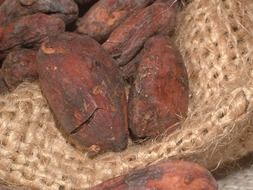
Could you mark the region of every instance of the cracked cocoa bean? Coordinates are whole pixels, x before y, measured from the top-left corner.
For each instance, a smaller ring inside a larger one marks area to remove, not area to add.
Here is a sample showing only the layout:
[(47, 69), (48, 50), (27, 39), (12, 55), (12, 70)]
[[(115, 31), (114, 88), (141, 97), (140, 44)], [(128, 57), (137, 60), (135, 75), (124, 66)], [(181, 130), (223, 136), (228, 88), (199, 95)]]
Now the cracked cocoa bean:
[(127, 120), (127, 106), (122, 79), (119, 76), (119, 72), (115, 67), (112, 59), (95, 40), (87, 36), (82, 36), (72, 33), (64, 33), (53, 38), (49, 38), (48, 42), (43, 44), (37, 56), (38, 69), (40, 85), (44, 94), (47, 99), (49, 104), (59, 123), (66, 134), (68, 139), (81, 149), (86, 149), (92, 153), (104, 152), (109, 150), (116, 151), (120, 151), (126, 148), (128, 139)]
[(165, 132), (169, 133), (179, 126), (178, 124), (182, 119), (186, 117), (188, 106), (188, 97), (189, 93), (187, 72), (180, 54), (174, 46), (169, 41), (168, 37), (159, 35), (151, 38), (145, 43), (144, 48), (141, 53), (135, 81), (130, 91), (129, 100), (129, 105), (128, 109), (129, 113), (129, 126), (133, 135), (138, 138), (153, 137)]
[(9, 53), (3, 63), (2, 68), (4, 79), (9, 89), (13, 89), (17, 87), (21, 82), (27, 81), (32, 82), (38, 78), (36, 63), (36, 55), (37, 51), (30, 49), (18, 49), (20, 50), (16, 50)]
[(5, 2), (1, 5), (0, 10), (0, 26), (3, 25), (13, 22), (23, 16), (31, 15), (37, 13), (43, 13), (47, 14), (54, 15), (64, 20), (66, 24), (70, 23), (77, 19), (78, 15), (78, 8), (76, 4), (73, 0), (5, 0)]
[(204, 168), (194, 163), (182, 161), (169, 161), (156, 165), (147, 167), (147, 168), (131, 172), (127, 175), (114, 178), (103, 183), (97, 186), (89, 189), (92, 190), (149, 190), (153, 189), (162, 190), (218, 190), (218, 186), (216, 181), (210, 173)]
[(153, 2), (155, 0), (124, 0), (126, 1), (118, 0), (101, 0), (96, 3), (96, 4), (92, 6), (89, 10), (80, 20), (78, 24), (78, 28), (77, 31), (82, 34), (86, 34), (90, 36), (99, 41), (104, 41), (114, 29), (134, 11), (142, 8)]
[(141, 48), (146, 40), (153, 35), (160, 32), (164, 32), (174, 28), (175, 14), (176, 10), (175, 6), (170, 6), (170, 4), (164, 3), (154, 3), (144, 9), (137, 11), (126, 19), (121, 25), (114, 30), (106, 41), (103, 45), (104, 49), (108, 51), (112, 56), (112, 57), (116, 59), (119, 65), (124, 65), (128, 63), (138, 52)]
[(64, 31), (65, 27), (64, 22), (60, 19), (53, 16), (46, 15), (41, 13), (37, 13), (37, 14), (26, 16), (19, 19), (5, 26), (0, 27), (0, 55), (6, 54), (16, 47), (24, 47), (37, 46), (50, 35), (56, 35)]

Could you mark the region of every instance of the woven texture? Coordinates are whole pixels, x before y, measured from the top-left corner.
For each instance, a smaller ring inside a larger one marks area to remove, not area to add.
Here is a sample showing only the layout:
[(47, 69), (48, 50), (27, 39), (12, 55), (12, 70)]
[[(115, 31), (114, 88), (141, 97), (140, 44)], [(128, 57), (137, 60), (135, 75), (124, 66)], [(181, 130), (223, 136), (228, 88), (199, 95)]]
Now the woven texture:
[(251, 168), (241, 170), (234, 173), (221, 180), (218, 182), (220, 190), (252, 190), (253, 188), (253, 166), (249, 167)]
[(93, 159), (88, 159), (85, 153), (81, 153), (68, 144), (56, 127), (55, 121), (41, 92), (38, 84), (23, 83), (12, 93), (0, 96), (0, 179), (9, 184), (21, 185), (38, 189), (77, 189), (90, 187), (109, 178), (126, 173), (135, 168), (139, 168), (161, 161), (159, 160), (181, 158), (195, 161), (211, 169), (215, 169), (226, 162), (235, 160), (252, 151), (253, 147), (253, 79), (253, 48), (253, 0), (193, 0), (178, 17), (178, 25), (175, 38), (176, 44), (182, 53), (189, 75), (191, 89), (189, 112), (187, 119), (182, 122), (182, 127), (170, 136), (165, 135), (161, 141), (153, 140), (144, 145), (135, 145), (131, 143), (127, 150), (121, 153), (108, 153)]

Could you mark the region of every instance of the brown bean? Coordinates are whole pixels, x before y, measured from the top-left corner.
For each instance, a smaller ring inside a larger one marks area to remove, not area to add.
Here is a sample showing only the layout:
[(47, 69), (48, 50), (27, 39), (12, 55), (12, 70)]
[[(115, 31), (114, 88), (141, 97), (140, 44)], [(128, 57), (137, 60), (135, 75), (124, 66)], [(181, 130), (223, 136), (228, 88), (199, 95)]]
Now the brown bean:
[(2, 68), (4, 79), (9, 89), (13, 89), (18, 86), (18, 84), (22, 83), (23, 81), (27, 81), (32, 82), (38, 78), (37, 70), (36, 65), (36, 55), (37, 51), (30, 49), (18, 49), (20, 50), (16, 50), (9, 53), (3, 63)]
[(148, 38), (156, 33), (163, 31), (166, 31), (173, 28), (174, 24), (175, 16), (175, 11), (176, 11), (175, 7), (170, 5), (166, 3), (155, 3), (142, 10), (137, 11), (129, 17), (117, 28), (113, 31), (107, 40), (103, 45), (104, 49), (108, 51), (117, 61), (118, 64), (121, 65), (127, 64), (137, 53), (140, 50), (144, 43)]
[(205, 169), (197, 164), (183, 161), (168, 161), (157, 165), (151, 166), (144, 169), (138, 170), (132, 172), (127, 175), (118, 177), (107, 181), (97, 186), (89, 189), (92, 190), (149, 190), (153, 189), (160, 190), (218, 190), (218, 186), (217, 183), (210, 173)]
[(0, 0), (0, 7), (1, 5), (1, 4), (6, 0)]
[(44, 13), (57, 16), (64, 20), (66, 24), (67, 23), (73, 22), (78, 16), (78, 8), (74, 1), (72, 0), (5, 0), (5, 2), (1, 5), (0, 10), (0, 26), (3, 25), (13, 22), (23, 16), (31, 15), (37, 13)]
[(114, 29), (134, 11), (142, 8), (153, 2), (155, 0), (124, 0), (126, 1), (118, 0), (101, 0), (96, 3), (96, 4), (92, 6), (86, 14), (81, 18), (79, 23), (78, 24), (78, 32), (82, 34), (86, 34), (90, 36), (99, 41), (104, 41)]
[(137, 72), (138, 64), (140, 60), (140, 54), (138, 55), (132, 60), (127, 64), (118, 68), (120, 68), (122, 78), (126, 81), (127, 81), (128, 84), (132, 85), (135, 79)]
[(113, 61), (110, 57), (95, 40), (87, 36), (81, 36), (77, 34), (66, 33), (50, 38), (48, 42), (43, 44), (37, 56), (39, 79), (42, 90), (48, 101), (56, 117), (69, 139), (71, 141), (81, 149), (87, 149), (93, 153), (101, 152), (110, 150), (115, 151), (120, 151), (126, 148), (128, 142), (126, 99), (122, 82), (118, 72), (114, 67)]
[(46, 15), (41, 13), (37, 13), (37, 14), (22, 17), (16, 21), (11, 23), (6, 26), (2, 27), (0, 25), (0, 55), (5, 54), (10, 51), (14, 48), (19, 47), (30, 46), (34, 46), (38, 45), (42, 42), (50, 35), (56, 35), (59, 33), (63, 32), (65, 28), (65, 26), (62, 20), (58, 18), (51, 16)]
[(134, 136), (143, 138), (156, 136), (164, 132), (171, 132), (177, 127), (179, 122), (186, 116), (188, 105), (188, 97), (189, 93), (187, 73), (180, 54), (174, 46), (170, 43), (168, 38), (160, 35), (151, 38), (146, 42), (140, 56), (140, 60), (137, 71), (136, 79), (130, 91), (129, 100), (129, 126)]

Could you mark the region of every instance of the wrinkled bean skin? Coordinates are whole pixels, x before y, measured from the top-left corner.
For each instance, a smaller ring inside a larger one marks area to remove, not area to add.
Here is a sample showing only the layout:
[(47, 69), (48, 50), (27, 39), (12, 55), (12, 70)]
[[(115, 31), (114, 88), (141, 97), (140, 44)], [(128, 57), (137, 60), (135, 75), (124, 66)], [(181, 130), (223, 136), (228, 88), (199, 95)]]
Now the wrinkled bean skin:
[(65, 24), (61, 19), (51, 16), (40, 13), (35, 14), (22, 17), (14, 22), (2, 27), (0, 25), (0, 55), (6, 54), (16, 47), (33, 46), (39, 45), (50, 35), (57, 35), (65, 30)]
[(141, 52), (140, 59), (134, 83), (130, 91), (128, 112), (129, 110), (129, 126), (131, 131), (134, 136), (139, 138), (152, 137), (156, 136), (165, 132), (169, 133), (179, 126), (178, 124), (182, 119), (186, 117), (188, 106), (188, 100), (189, 92), (187, 72), (180, 54), (174, 46), (170, 42), (168, 38), (160, 35), (151, 38), (145, 43), (144, 48)]
[(96, 3), (96, 4), (92, 6), (89, 10), (80, 20), (78, 25), (78, 29), (77, 31), (82, 34), (86, 34), (99, 41), (104, 41), (115, 28), (130, 15), (132, 14), (132, 12), (143, 8), (154, 1), (155, 0), (124, 0), (126, 1), (118, 0), (101, 0)]
[(130, 16), (118, 27), (113, 31), (107, 40), (103, 44), (104, 49), (111, 54), (111, 56), (117, 60), (118, 65), (122, 66), (126, 64), (136, 55), (143, 45), (146, 40), (153, 35), (160, 32), (164, 32), (174, 28), (176, 8), (166, 3), (155, 3), (145, 8), (136, 12)]
[(36, 63), (36, 57), (37, 51), (30, 49), (18, 49), (20, 50), (16, 50), (9, 53), (3, 63), (2, 68), (4, 79), (9, 89), (13, 89), (15, 88), (21, 83), (25, 81), (34, 82), (38, 77)]
[(135, 78), (137, 74), (138, 62), (139, 64), (140, 60), (141, 55), (140, 54), (138, 55), (132, 60), (127, 64), (118, 68), (120, 68), (122, 78), (128, 83), (126, 84), (128, 84), (132, 85), (134, 80), (135, 80)]
[(95, 187), (88, 189), (91, 190), (218, 190), (218, 186), (216, 181), (208, 171), (202, 167), (196, 164), (188, 162), (182, 161), (168, 161), (157, 165), (151, 166), (144, 169), (138, 170), (132, 172), (127, 175), (114, 178), (103, 183)]
[(5, 2), (1, 5), (0, 10), (0, 26), (8, 24), (15, 21), (23, 16), (31, 15), (37, 13), (43, 13), (47, 14), (54, 15), (62, 19), (63, 19), (66, 24), (70, 23), (77, 19), (78, 15), (78, 8), (76, 4), (73, 0), (5, 0)]
[(113, 66), (114, 64), (111, 58), (101, 47), (95, 40), (87, 36), (81, 36), (77, 34), (65, 33), (49, 39), (49, 41), (43, 44), (37, 56), (38, 69), (40, 85), (45, 96), (55, 116), (69, 140), (81, 149), (85, 149), (95, 154), (99, 152), (110, 151), (120, 151), (126, 148), (128, 139), (127, 120), (127, 105), (123, 85), (118, 72)]

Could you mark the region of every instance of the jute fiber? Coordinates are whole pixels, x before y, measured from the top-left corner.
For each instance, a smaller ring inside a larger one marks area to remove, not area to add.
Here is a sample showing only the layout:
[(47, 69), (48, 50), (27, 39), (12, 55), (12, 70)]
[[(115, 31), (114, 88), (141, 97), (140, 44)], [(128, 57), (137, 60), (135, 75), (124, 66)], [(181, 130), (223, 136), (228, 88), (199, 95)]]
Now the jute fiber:
[(253, 188), (253, 166), (250, 167), (236, 172), (235, 172), (223, 179), (218, 182), (220, 190), (252, 190)]
[(55, 126), (55, 121), (37, 83), (23, 83), (12, 93), (0, 96), (0, 179), (9, 184), (21, 185), (25, 187), (31, 187), (35, 189), (78, 189), (90, 187), (109, 178), (126, 173), (135, 168), (141, 168), (165, 159), (185, 159), (195, 161), (211, 169), (216, 169), (226, 162), (235, 160), (253, 150), (253, 61), (253, 0), (194, 0), (186, 6), (178, 18), (178, 26), (176, 32), (175, 41), (182, 54), (188, 70), (191, 90), (189, 111), (187, 119), (182, 122), (182, 127), (171, 135), (166, 135), (160, 140), (150, 141), (144, 145), (135, 145), (131, 143), (127, 150), (121, 153), (108, 153), (93, 159), (87, 158), (86, 154), (80, 152), (67, 143), (65, 139)]

